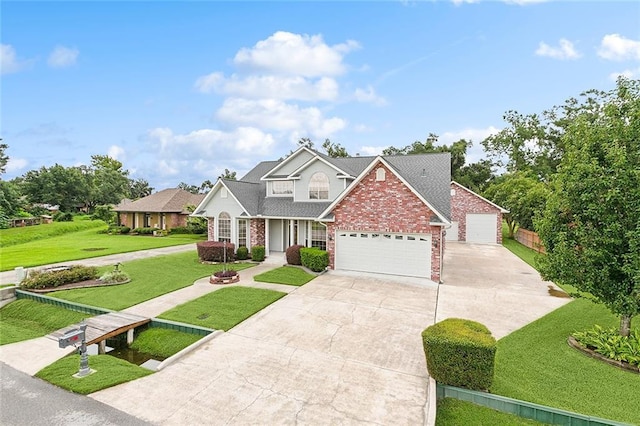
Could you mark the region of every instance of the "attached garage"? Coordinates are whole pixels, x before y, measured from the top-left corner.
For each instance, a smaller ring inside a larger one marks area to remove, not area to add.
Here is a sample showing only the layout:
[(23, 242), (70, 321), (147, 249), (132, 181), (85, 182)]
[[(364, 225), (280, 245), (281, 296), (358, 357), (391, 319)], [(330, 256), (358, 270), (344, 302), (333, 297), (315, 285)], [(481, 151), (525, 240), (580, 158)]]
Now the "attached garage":
[(418, 234), (382, 233), (366, 231), (338, 231), (336, 233), (336, 244), (335, 269), (408, 276), (431, 278), (431, 253), (432, 247), (430, 234)]
[(496, 213), (477, 214), (467, 213), (466, 216), (466, 241), (472, 243), (496, 244), (497, 227), (498, 219)]

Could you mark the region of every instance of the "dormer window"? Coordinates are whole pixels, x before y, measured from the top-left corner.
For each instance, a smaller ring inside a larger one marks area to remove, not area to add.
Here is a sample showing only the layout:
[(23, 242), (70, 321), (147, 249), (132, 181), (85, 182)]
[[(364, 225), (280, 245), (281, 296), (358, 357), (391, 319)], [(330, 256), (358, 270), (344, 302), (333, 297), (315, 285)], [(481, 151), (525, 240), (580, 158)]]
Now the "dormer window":
[(386, 172), (384, 168), (381, 167), (376, 170), (376, 181), (385, 181), (386, 177)]
[(293, 194), (293, 181), (271, 181), (271, 195), (278, 196), (285, 196)]
[(309, 187), (309, 199), (318, 200), (325, 200), (329, 198), (329, 180), (328, 176), (324, 173), (320, 172), (315, 172), (312, 176), (310, 180)]

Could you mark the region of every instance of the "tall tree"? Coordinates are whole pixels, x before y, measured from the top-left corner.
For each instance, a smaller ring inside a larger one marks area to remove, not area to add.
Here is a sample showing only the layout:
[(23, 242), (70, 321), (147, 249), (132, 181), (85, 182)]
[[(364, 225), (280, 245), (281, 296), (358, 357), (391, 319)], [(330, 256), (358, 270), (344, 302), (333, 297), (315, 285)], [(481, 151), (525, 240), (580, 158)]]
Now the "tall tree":
[(26, 173), (22, 185), (22, 191), (31, 203), (45, 203), (55, 205), (59, 205), (61, 211), (72, 211), (77, 205), (85, 202), (89, 197), (90, 188), (84, 170), (79, 167), (66, 167), (56, 164), (49, 168), (43, 166), (38, 170), (33, 170)]
[(577, 114), (567, 128), (562, 137), (565, 151), (557, 174), (552, 180), (551, 191), (543, 217), (535, 224), (548, 254), (539, 260), (543, 278), (575, 286), (578, 290), (587, 292), (621, 318), (620, 335), (629, 336), (632, 318), (640, 312), (640, 147), (638, 137), (640, 133), (640, 81), (619, 78), (616, 89), (606, 93), (591, 93), (597, 98), (594, 108)]
[(350, 156), (347, 151), (345, 147), (344, 147), (338, 143), (332, 143), (328, 137), (322, 145), (323, 148), (326, 152), (329, 157), (336, 158), (342, 158)]
[(134, 180), (130, 179), (129, 182), (129, 195), (129, 199), (136, 200), (147, 196), (152, 194), (154, 188), (150, 187), (149, 183), (145, 179), (139, 178)]
[[(229, 169), (225, 168), (224, 173), (223, 173), (218, 177), (224, 179), (235, 180), (237, 179), (236, 174), (237, 176), (236, 171), (230, 171)], [(202, 188), (208, 183), (208, 189), (211, 189), (214, 185), (208, 180), (201, 185), (201, 189)]]
[(200, 188), (197, 186), (188, 184), (184, 182), (180, 182), (177, 187), (180, 189), (190, 192), (194, 194), (198, 194), (200, 192)]
[[(8, 162), (9, 158), (4, 152), (8, 149), (8, 145), (3, 143), (0, 143), (0, 175), (5, 173), (6, 169), (6, 166)], [(2, 141), (1, 137), (0, 141)]]
[(89, 197), (85, 202), (91, 210), (98, 205), (117, 204), (129, 194), (130, 190), (128, 172), (120, 161), (105, 155), (91, 155), (91, 167), (87, 168), (85, 174), (90, 190)]

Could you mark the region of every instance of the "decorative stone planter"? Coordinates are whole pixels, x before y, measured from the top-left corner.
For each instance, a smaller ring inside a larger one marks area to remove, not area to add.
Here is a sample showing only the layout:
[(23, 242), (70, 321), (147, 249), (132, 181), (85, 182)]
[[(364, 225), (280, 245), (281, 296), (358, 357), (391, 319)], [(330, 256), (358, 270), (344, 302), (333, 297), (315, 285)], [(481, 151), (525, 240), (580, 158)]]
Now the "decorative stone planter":
[(229, 277), (216, 277), (215, 275), (211, 275), (209, 281), (211, 284), (215, 284), (219, 285), (228, 284), (239, 282), (240, 278), (239, 274), (237, 272), (235, 276)]

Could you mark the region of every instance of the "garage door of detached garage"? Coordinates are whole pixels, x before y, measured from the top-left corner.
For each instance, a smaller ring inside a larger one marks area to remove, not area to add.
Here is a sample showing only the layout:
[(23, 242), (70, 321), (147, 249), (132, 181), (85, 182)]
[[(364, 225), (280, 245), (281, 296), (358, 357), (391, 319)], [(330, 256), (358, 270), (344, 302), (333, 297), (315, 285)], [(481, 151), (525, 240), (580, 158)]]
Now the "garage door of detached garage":
[(337, 231), (335, 269), (398, 275), (431, 278), (431, 234), (411, 234), (375, 233), (363, 231)]
[(489, 243), (496, 244), (497, 226), (497, 214), (494, 213), (490, 214), (474, 214), (468, 213), (466, 216), (466, 241), (473, 243)]

